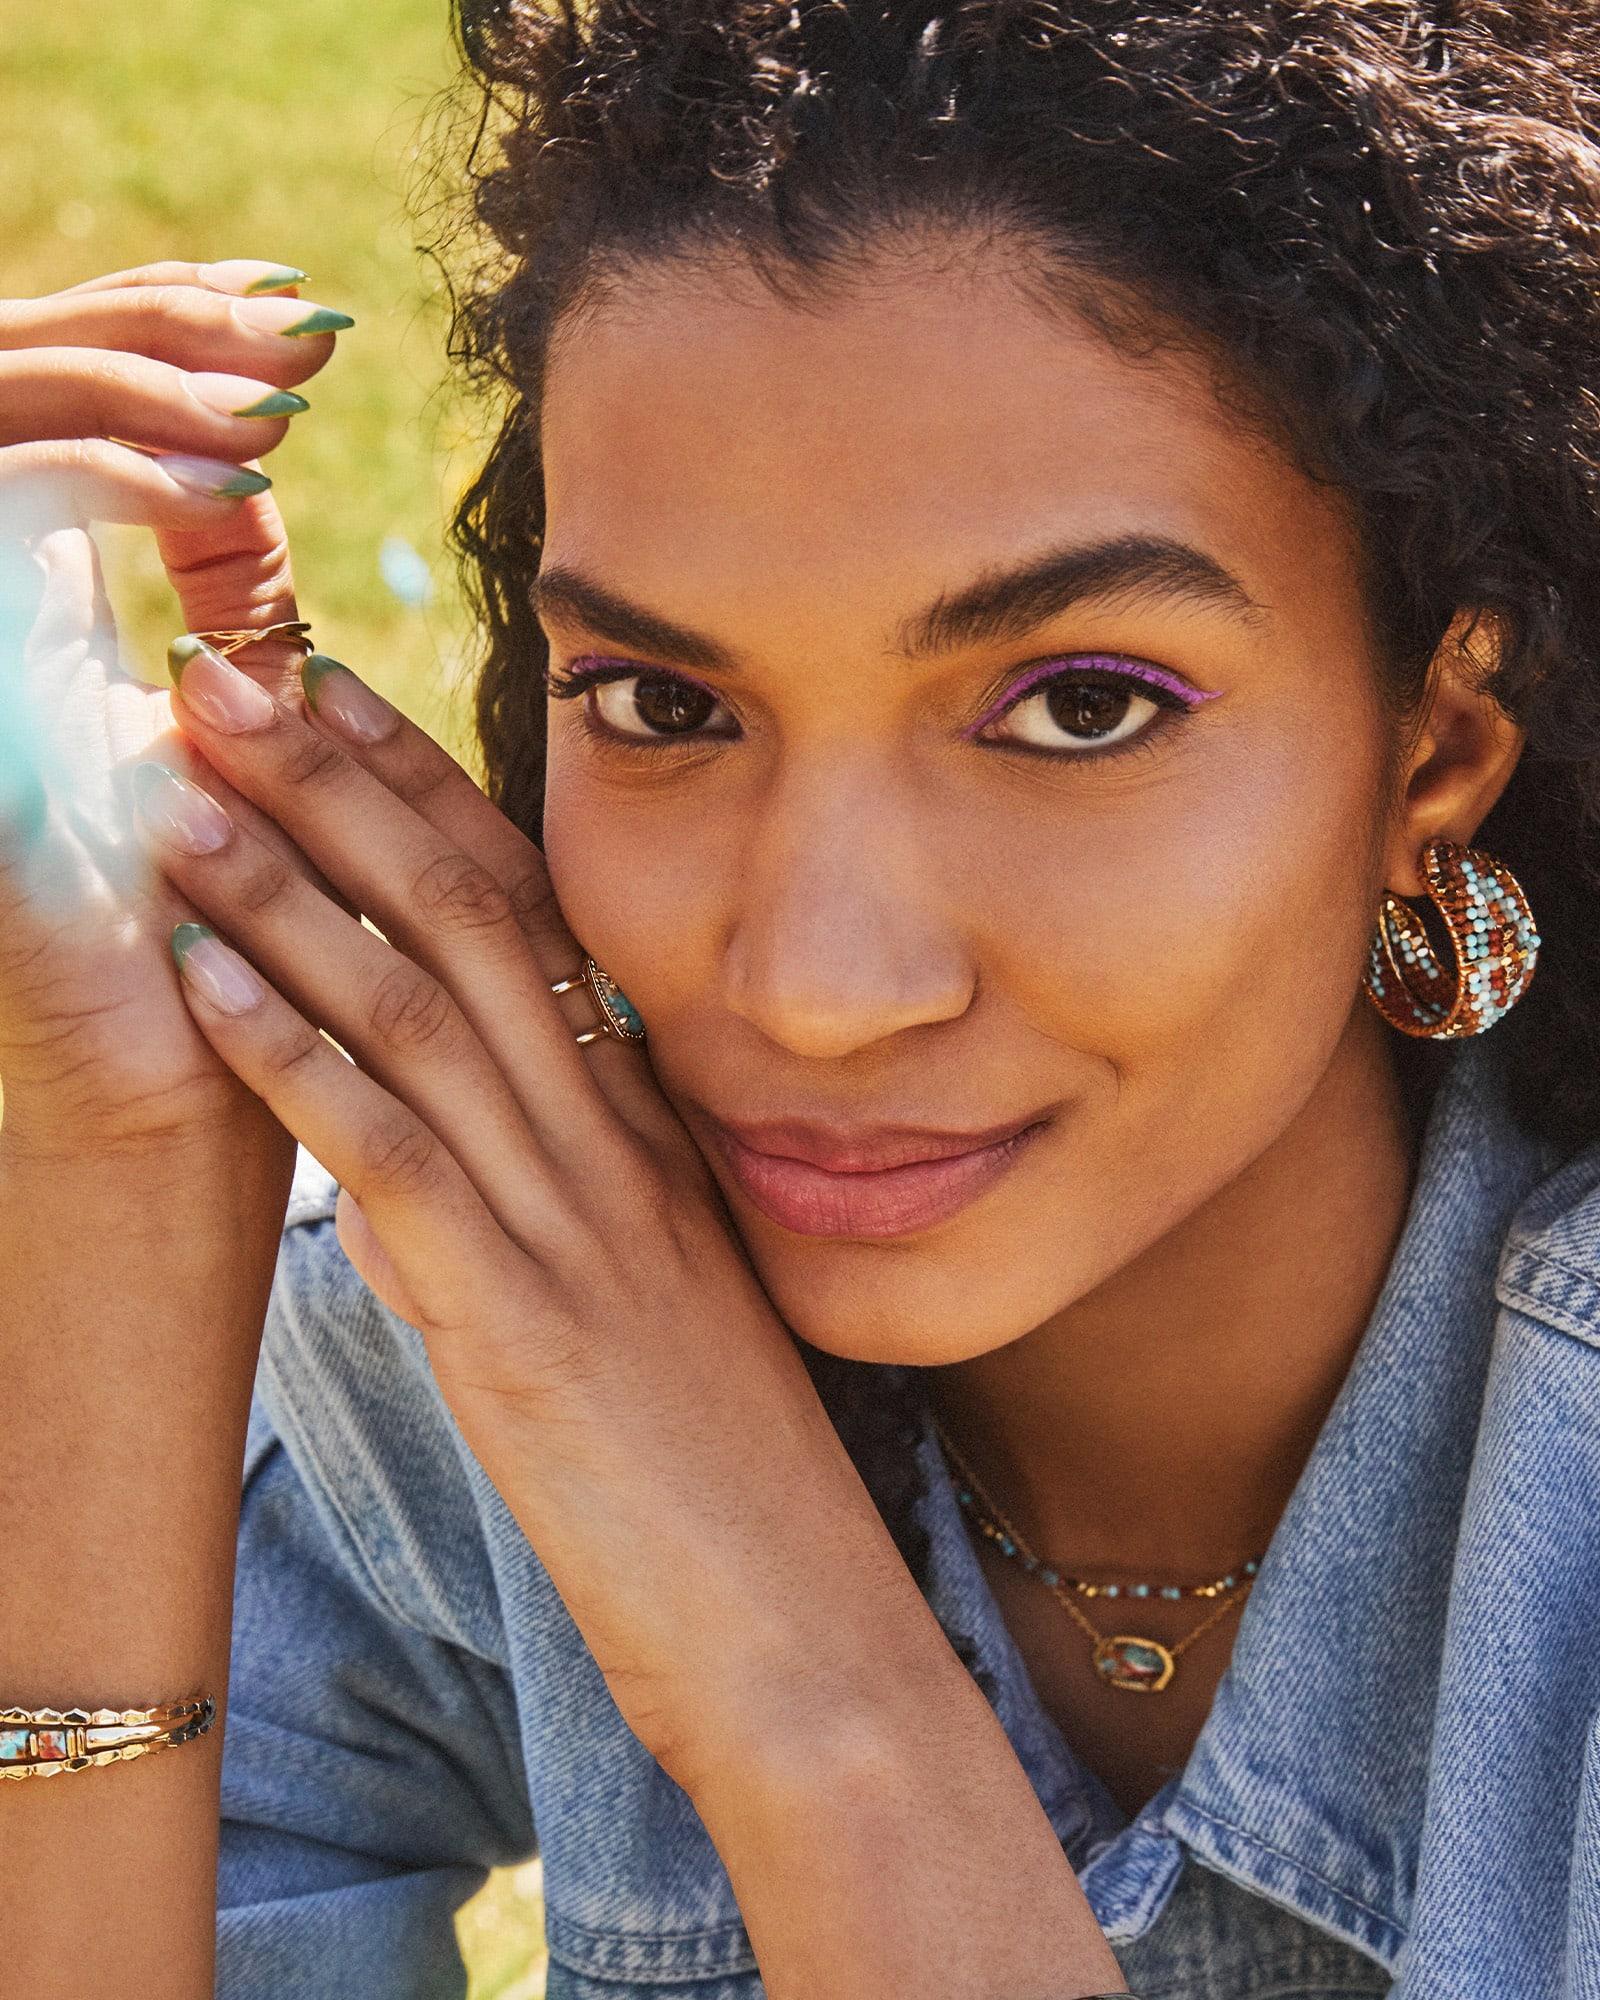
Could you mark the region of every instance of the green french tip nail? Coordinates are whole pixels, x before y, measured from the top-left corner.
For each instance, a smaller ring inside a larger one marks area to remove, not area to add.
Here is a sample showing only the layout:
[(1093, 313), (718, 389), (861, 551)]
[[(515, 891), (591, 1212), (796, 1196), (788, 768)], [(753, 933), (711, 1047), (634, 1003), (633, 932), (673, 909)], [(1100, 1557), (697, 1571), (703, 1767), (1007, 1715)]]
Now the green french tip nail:
[(277, 292), (307, 281), (307, 273), (292, 267), (277, 267), (247, 286), (243, 296), (255, 296)]
[(283, 329), (283, 337), (300, 337), (338, 332), (354, 326), (355, 322), (351, 316), (328, 308), (316, 308), (307, 315), (305, 319)]
[(261, 418), (294, 416), (309, 409), (310, 403), (295, 392), (276, 389), (249, 406), (231, 412), (234, 417)]
[(317, 692), (329, 672), (336, 671), (349, 671), (342, 662), (320, 652), (313, 652), (305, 657), (301, 667), (302, 686), (308, 701), (315, 710), (317, 703)]
[(266, 474), (242, 468), (215, 490), (218, 498), (237, 498), (253, 496), (269, 489), (273, 483)]
[(174, 685), (180, 685), (183, 669), (198, 654), (210, 650), (205, 641), (193, 634), (181, 634), (170, 642), (167, 651), (169, 672)]
[(175, 962), (181, 968), (190, 950), (203, 939), (214, 937), (215, 933), (207, 925), (186, 921), (178, 924), (171, 934), (170, 945)]

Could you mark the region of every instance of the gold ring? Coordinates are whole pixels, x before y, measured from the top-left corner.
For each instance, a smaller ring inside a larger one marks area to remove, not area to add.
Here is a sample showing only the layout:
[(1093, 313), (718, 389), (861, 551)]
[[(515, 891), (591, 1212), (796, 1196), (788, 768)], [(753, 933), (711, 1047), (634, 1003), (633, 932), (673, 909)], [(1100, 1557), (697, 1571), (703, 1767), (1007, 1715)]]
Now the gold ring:
[(227, 657), (249, 644), (280, 638), (300, 644), (308, 655), (315, 650), (310, 634), (310, 622), (297, 620), (280, 622), (261, 628), (238, 628), (196, 632), (192, 636), (204, 641)]
[(603, 1017), (599, 1025), (575, 1035), (575, 1040), (580, 1047), (608, 1035), (627, 1041), (637, 1042), (645, 1039), (645, 1027), (641, 1016), (614, 981), (592, 958), (586, 958), (582, 970), (551, 984), (550, 991), (557, 995), (585, 986), (590, 992)]

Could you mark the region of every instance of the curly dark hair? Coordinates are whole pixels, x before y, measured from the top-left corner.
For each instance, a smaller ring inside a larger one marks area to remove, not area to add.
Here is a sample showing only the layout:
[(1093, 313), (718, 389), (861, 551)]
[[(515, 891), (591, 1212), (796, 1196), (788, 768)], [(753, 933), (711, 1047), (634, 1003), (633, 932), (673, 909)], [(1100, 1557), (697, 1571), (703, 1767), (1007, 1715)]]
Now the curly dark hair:
[[(1537, 978), (1500, 1026), (1519, 1118), (1568, 1145), (1600, 1132), (1600, 8), (1581, 0), (909, 0), (457, 0), (458, 32), (483, 113), (471, 171), (483, 254), (457, 294), (456, 357), (504, 396), (502, 428), (455, 524), (488, 635), (476, 715), (490, 793), (515, 821), (538, 832), (543, 778), (543, 637), (529, 604), (545, 523), (538, 432), (541, 369), (554, 326), (591, 285), (649, 262), (736, 247), (773, 288), (823, 289), (888, 230), (927, 219), (1007, 232), (1026, 248), (1042, 289), (1097, 310), (1108, 338), (1142, 341), (1166, 325), (1225, 361), (1308, 473), (1348, 495), (1363, 537), (1382, 688), (1397, 722), (1420, 712), (1429, 661), (1460, 606), (1492, 613), (1500, 643), (1485, 684), (1528, 735), (1523, 758), (1475, 841), (1508, 862), (1526, 887), (1544, 942)], [(923, 1553), (906, 1518), (909, 1398), (851, 1392), (852, 1364), (817, 1358), (819, 1384), (915, 1570)]]

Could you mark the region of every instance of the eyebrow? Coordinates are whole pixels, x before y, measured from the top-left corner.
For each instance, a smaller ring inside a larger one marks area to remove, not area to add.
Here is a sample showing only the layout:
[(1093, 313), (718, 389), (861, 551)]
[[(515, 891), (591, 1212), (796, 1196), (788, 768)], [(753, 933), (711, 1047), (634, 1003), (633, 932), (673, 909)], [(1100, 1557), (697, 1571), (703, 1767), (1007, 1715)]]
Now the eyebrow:
[[(1082, 602), (1105, 599), (1198, 606), (1221, 610), (1253, 622), (1267, 615), (1234, 575), (1204, 551), (1171, 537), (1130, 534), (1051, 550), (1010, 567), (985, 571), (958, 591), (944, 594), (897, 626), (889, 651), (908, 662), (937, 657), (975, 644), (1015, 641)], [(578, 624), (617, 645), (702, 669), (737, 674), (738, 655), (708, 637), (661, 617), (569, 565), (556, 565), (539, 570), (530, 588), (535, 613)]]

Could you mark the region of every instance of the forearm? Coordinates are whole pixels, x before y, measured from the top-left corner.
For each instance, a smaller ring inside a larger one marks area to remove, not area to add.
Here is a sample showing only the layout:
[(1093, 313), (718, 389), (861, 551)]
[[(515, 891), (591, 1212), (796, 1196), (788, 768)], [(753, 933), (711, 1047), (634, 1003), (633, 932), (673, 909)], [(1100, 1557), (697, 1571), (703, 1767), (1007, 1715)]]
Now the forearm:
[[(11, 1158), (0, 1134), (0, 1539), (6, 1554), (0, 1646), (0, 1706), (140, 1706), (198, 1691), (225, 1694), (242, 1449), (254, 1364), (293, 1165), (284, 1144), (142, 1155), (138, 1163), (38, 1164)], [(136, 1991), (143, 2000), (198, 2000), (211, 1994), (221, 1729), (193, 1743), (127, 1764), (0, 1786), (6, 1894), (0, 1907), (0, 1957), (10, 1986), (39, 2000)], [(92, 1884), (93, 1922), (83, 1921), (83, 1895)]]
[[(858, 1701), (778, 1718), (746, 1755), (724, 1755), (694, 1789), (695, 1802), (726, 1865), (772, 2000), (804, 2000), (823, 1992), (845, 2000), (900, 2000), (934, 1992), (954, 2000), (1060, 2000), (1121, 1990), (1122, 1976), (1057, 1839), (996, 1717), (952, 1654), (940, 1662), (926, 1633), (907, 1632), (897, 1645), (887, 1635), (876, 1678)], [(908, 1674), (908, 1658), (930, 1664)]]

